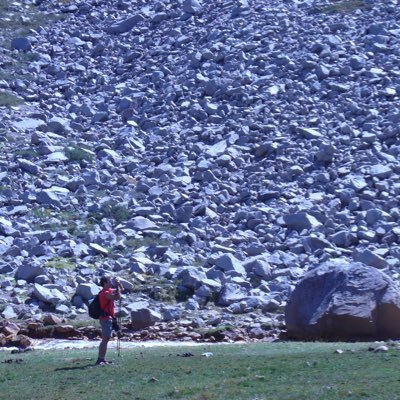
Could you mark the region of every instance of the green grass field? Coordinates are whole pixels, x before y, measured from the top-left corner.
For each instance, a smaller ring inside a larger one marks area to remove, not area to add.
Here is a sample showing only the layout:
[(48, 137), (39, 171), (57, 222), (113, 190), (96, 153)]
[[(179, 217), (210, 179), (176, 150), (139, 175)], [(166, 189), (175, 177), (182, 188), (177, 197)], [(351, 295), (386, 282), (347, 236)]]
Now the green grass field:
[[(34, 351), (20, 354), (0, 353), (0, 399), (20, 400), (131, 399), (139, 400), (186, 399), (206, 400), (227, 399), (255, 400), (334, 399), (358, 399), (391, 400), (400, 399), (400, 352), (395, 346), (385, 353), (378, 353), (368, 350), (369, 343), (267, 343), (263, 344), (139, 348), (127, 350), (122, 349), (122, 357), (117, 357), (114, 350), (109, 350), (109, 355), (116, 363), (111, 366), (94, 366), (97, 350)], [(213, 356), (205, 357), (204, 352), (212, 352)], [(343, 350), (342, 354), (335, 353), (337, 348)]]

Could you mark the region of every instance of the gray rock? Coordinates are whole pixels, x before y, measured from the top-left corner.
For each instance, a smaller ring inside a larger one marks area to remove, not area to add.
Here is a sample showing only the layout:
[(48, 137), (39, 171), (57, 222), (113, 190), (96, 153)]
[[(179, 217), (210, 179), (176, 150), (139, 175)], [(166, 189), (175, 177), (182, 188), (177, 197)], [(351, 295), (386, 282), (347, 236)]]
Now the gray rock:
[(13, 228), (12, 223), (12, 222), (5, 218), (1, 217), (0, 218), (0, 234), (5, 235), (12, 235), (17, 231)]
[(186, 310), (195, 311), (199, 309), (200, 307), (199, 303), (194, 298), (190, 298), (186, 301), (185, 308)]
[(298, 213), (296, 214), (290, 214), (283, 217), (284, 222), (287, 227), (291, 229), (298, 230), (317, 228), (323, 224), (313, 216), (306, 213)]
[(53, 132), (57, 134), (62, 134), (66, 132), (69, 128), (69, 122), (67, 119), (59, 117), (52, 117), (47, 123), (47, 127), (50, 132)]
[(237, 302), (239, 302), (244, 299), (248, 296), (247, 290), (241, 286), (233, 283), (225, 283), (222, 287), (216, 302), (217, 306), (225, 307)]
[(385, 179), (390, 177), (393, 172), (393, 171), (389, 166), (381, 165), (383, 164), (378, 164), (370, 167), (370, 172), (371, 176), (376, 177), (380, 179)]
[(20, 280), (24, 280), (28, 282), (32, 282), (37, 276), (42, 275), (46, 272), (45, 271), (44, 268), (40, 265), (31, 264), (28, 262), (19, 266), (16, 271), (15, 278), (15, 279)]
[(245, 269), (239, 260), (235, 258), (232, 254), (225, 254), (215, 259), (215, 263), (216, 267), (217, 267), (222, 270), (222, 271), (227, 272), (233, 271), (242, 276), (246, 276), (246, 271)]
[(358, 338), (371, 339), (400, 337), (400, 293), (396, 284), (386, 275), (375, 268), (366, 266), (360, 263), (351, 263), (329, 262), (308, 272), (296, 287), (290, 298), (285, 311), (286, 326), (290, 336), (301, 338), (328, 338), (343, 339)]
[(359, 70), (363, 69), (366, 65), (366, 61), (364, 57), (357, 55), (355, 55), (350, 58), (350, 64), (351, 68), (355, 70)]
[(329, 239), (332, 243), (333, 244), (339, 247), (348, 247), (357, 243), (357, 237), (349, 231), (347, 230), (341, 230), (331, 235)]
[(1, 313), (0, 315), (5, 319), (8, 320), (14, 319), (18, 317), (18, 315), (15, 311), (13, 306), (9, 305), (7, 305)]
[(64, 162), (69, 160), (69, 158), (63, 152), (59, 151), (55, 151), (53, 152), (49, 149), (50, 150), (50, 154), (48, 154), (45, 160), (44, 160), (46, 164), (59, 163)]
[(162, 313), (163, 321), (167, 322), (180, 319), (182, 314), (182, 310), (180, 308), (176, 307), (169, 306), (162, 309)]
[(364, 249), (366, 250), (356, 251), (353, 257), (355, 261), (380, 269), (386, 268), (388, 266), (388, 262), (385, 259), (375, 252), (368, 249)]
[(145, 329), (149, 327), (162, 320), (162, 315), (159, 313), (147, 307), (143, 307), (143, 304), (138, 304), (133, 310), (131, 306), (131, 328), (134, 330), (138, 330)]
[(79, 295), (75, 295), (72, 297), (71, 304), (77, 308), (81, 309), (84, 308), (85, 304), (85, 302), (83, 298)]
[(66, 296), (57, 289), (51, 289), (36, 283), (35, 282), (33, 289), (33, 296), (39, 300), (45, 303), (49, 303), (55, 305), (61, 302), (66, 301)]
[(267, 313), (271, 313), (275, 312), (280, 308), (281, 304), (279, 301), (273, 298), (270, 298), (266, 297), (268, 298), (264, 298), (262, 304), (262, 311)]
[(157, 225), (153, 222), (147, 218), (139, 216), (133, 218), (126, 223), (126, 226), (131, 229), (134, 229), (140, 231), (148, 230), (157, 228)]
[(100, 123), (104, 122), (108, 120), (110, 115), (109, 114), (107, 111), (99, 111), (101, 112), (96, 112), (96, 114), (92, 117), (91, 122), (93, 124)]
[(34, 163), (24, 159), (18, 159), (19, 166), (21, 169), (22, 170), (31, 174), (37, 175), (38, 174), (41, 172), (41, 168)]
[(272, 275), (271, 266), (266, 260), (261, 258), (258, 258), (244, 263), (244, 267), (247, 272), (252, 272), (257, 276), (267, 280), (271, 279)]
[(108, 32), (111, 33), (116, 34), (120, 34), (128, 32), (145, 20), (144, 16), (140, 14), (136, 14), (128, 18), (117, 22), (113, 24), (108, 28)]
[(176, 209), (176, 217), (178, 222), (181, 223), (188, 223), (190, 220), (192, 216), (193, 211), (193, 207), (191, 206), (183, 206)]
[(40, 285), (42, 285), (50, 283), (50, 278), (46, 275), (39, 275), (34, 278), (34, 283), (36, 283)]
[(306, 138), (309, 139), (317, 139), (322, 137), (322, 135), (318, 130), (311, 128), (300, 128), (300, 127), (296, 130)]
[(17, 128), (17, 129), (26, 130), (36, 129), (42, 126), (45, 126), (46, 124), (43, 120), (39, 119), (31, 118), (26, 118), (19, 121), (17, 121), (13, 122), (13, 126)]
[(203, 272), (194, 267), (188, 267), (186, 268), (185, 268), (179, 273), (177, 277), (181, 282), (182, 285), (187, 288), (192, 289), (198, 289), (202, 284), (205, 279), (207, 279), (206, 274)]
[(89, 243), (88, 247), (96, 253), (101, 255), (106, 256), (109, 254), (109, 250), (102, 246), (96, 243)]
[(192, 14), (197, 14), (201, 12), (202, 10), (201, 2), (200, 2), (197, 0), (184, 0), (183, 4), (183, 8), (184, 12)]
[(36, 200), (39, 204), (48, 205), (52, 205), (61, 207), (61, 202), (59, 197), (57, 193), (51, 190), (42, 190), (37, 193)]
[(319, 147), (319, 151), (315, 155), (318, 161), (327, 162), (331, 162), (337, 152), (337, 148), (331, 144), (323, 143), (321, 143)]
[(319, 250), (328, 248), (332, 248), (332, 245), (328, 240), (314, 236), (309, 236), (305, 238), (304, 238), (302, 242), (303, 245), (307, 252), (313, 252)]
[(352, 176), (345, 181), (351, 188), (359, 192), (363, 190), (368, 187), (368, 184), (364, 178), (365, 177), (359, 176)]
[(16, 38), (12, 39), (11, 44), (11, 48), (16, 50), (23, 51), (30, 51), (32, 47), (31, 41), (26, 37), (18, 37), (20, 38)]
[(75, 294), (77, 296), (79, 296), (86, 301), (90, 300), (92, 298), (97, 294), (99, 293), (100, 289), (100, 287), (95, 284), (87, 283), (82, 283), (77, 286)]
[(13, 271), (14, 269), (11, 264), (5, 263), (7, 264), (0, 264), (0, 274), (6, 274)]

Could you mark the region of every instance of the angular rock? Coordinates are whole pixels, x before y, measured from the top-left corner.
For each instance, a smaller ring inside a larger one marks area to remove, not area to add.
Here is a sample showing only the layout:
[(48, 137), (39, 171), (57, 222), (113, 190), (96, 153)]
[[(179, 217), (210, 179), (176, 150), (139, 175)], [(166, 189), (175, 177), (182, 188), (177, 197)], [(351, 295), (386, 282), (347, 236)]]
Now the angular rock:
[(10, 335), (17, 335), (20, 331), (20, 327), (15, 323), (11, 322), (7, 322), (3, 327), (1, 331), (1, 332), (7, 336)]
[(120, 34), (128, 32), (133, 29), (137, 25), (145, 20), (144, 16), (140, 14), (136, 14), (128, 18), (117, 22), (113, 24), (108, 28), (108, 32), (111, 33), (116, 34)]
[(32, 47), (31, 42), (27, 37), (18, 37), (20, 38), (16, 38), (12, 39), (11, 44), (11, 48), (16, 50), (23, 51), (30, 51)]
[(15, 311), (13, 307), (11, 305), (7, 305), (1, 313), (0, 315), (5, 319), (8, 320), (14, 319), (18, 317), (18, 315)]
[(85, 300), (87, 301), (94, 297), (95, 295), (99, 293), (100, 289), (100, 287), (95, 284), (91, 283), (82, 283), (77, 286), (76, 293), (76, 295), (81, 297)]
[(8, 235), (12, 235), (16, 233), (16, 231), (12, 226), (12, 222), (6, 218), (0, 217), (0, 234), (8, 236)]
[(225, 283), (222, 287), (216, 302), (217, 306), (225, 307), (237, 302), (239, 302), (244, 299), (248, 296), (247, 290), (243, 288), (243, 287), (233, 283)]
[(193, 14), (197, 14), (201, 12), (202, 11), (202, 7), (200, 2), (197, 0), (184, 0), (183, 5), (183, 10), (187, 13)]
[(145, 329), (149, 327), (162, 320), (161, 314), (149, 308), (140, 305), (136, 309), (131, 310), (131, 329), (138, 330)]
[(311, 229), (320, 227), (323, 224), (313, 216), (306, 213), (299, 213), (286, 215), (283, 218), (285, 224), (288, 228), (296, 230)]
[(203, 281), (207, 279), (206, 274), (203, 272), (194, 267), (188, 267), (190, 268), (185, 268), (179, 273), (177, 279), (181, 280), (181, 284), (187, 288), (192, 289), (197, 289), (202, 285)]
[(271, 266), (266, 260), (262, 258), (257, 258), (259, 259), (252, 260), (244, 264), (244, 267), (247, 272), (252, 272), (257, 276), (267, 280), (271, 279), (272, 275)]
[(157, 225), (153, 222), (147, 218), (139, 216), (133, 218), (126, 223), (126, 226), (131, 229), (134, 229), (140, 231), (148, 230), (157, 228)]
[(215, 262), (216, 267), (217, 267), (223, 271), (226, 272), (232, 271), (242, 276), (246, 276), (246, 271), (241, 262), (237, 259), (231, 254), (224, 254), (216, 259)]
[(25, 263), (18, 267), (16, 271), (15, 278), (15, 279), (20, 280), (24, 280), (28, 282), (32, 282), (36, 277), (45, 273), (45, 272), (44, 268), (40, 265), (32, 265), (28, 263)]
[(40, 173), (41, 172), (41, 168), (39, 166), (32, 162), (28, 160), (22, 159), (18, 159), (19, 166), (21, 169), (22, 170), (34, 175), (36, 175)]
[(381, 256), (375, 252), (368, 249), (364, 249), (366, 250), (356, 251), (354, 255), (354, 260), (373, 267), (380, 269), (386, 268), (388, 266), (388, 262)]
[(45, 303), (49, 303), (55, 305), (61, 302), (66, 301), (66, 296), (57, 289), (51, 289), (46, 287), (39, 284), (34, 284), (33, 289), (33, 296), (37, 299), (44, 302)]

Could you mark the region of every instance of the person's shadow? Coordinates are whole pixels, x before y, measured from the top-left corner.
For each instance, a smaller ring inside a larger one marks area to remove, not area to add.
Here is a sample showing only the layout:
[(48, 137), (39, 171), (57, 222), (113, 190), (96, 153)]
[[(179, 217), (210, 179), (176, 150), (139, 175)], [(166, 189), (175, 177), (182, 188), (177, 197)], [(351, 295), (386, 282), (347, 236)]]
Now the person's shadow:
[(61, 371), (78, 370), (84, 370), (88, 368), (91, 368), (97, 366), (94, 364), (86, 364), (88, 365), (83, 365), (68, 367), (56, 368), (55, 371)]

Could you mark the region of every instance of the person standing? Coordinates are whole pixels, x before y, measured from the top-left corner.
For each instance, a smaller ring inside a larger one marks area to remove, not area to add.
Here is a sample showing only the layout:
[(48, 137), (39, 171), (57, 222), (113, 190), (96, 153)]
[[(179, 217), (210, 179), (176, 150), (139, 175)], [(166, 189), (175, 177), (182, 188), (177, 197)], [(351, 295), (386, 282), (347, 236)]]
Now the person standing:
[(98, 357), (96, 365), (105, 365), (112, 364), (112, 361), (107, 361), (106, 358), (108, 343), (112, 335), (113, 327), (113, 321), (115, 317), (115, 300), (120, 300), (121, 298), (122, 286), (118, 278), (112, 278), (108, 276), (103, 276), (100, 280), (101, 291), (99, 293), (100, 308), (104, 311), (104, 315), (99, 317), (101, 328), (101, 335), (102, 339), (99, 346)]

